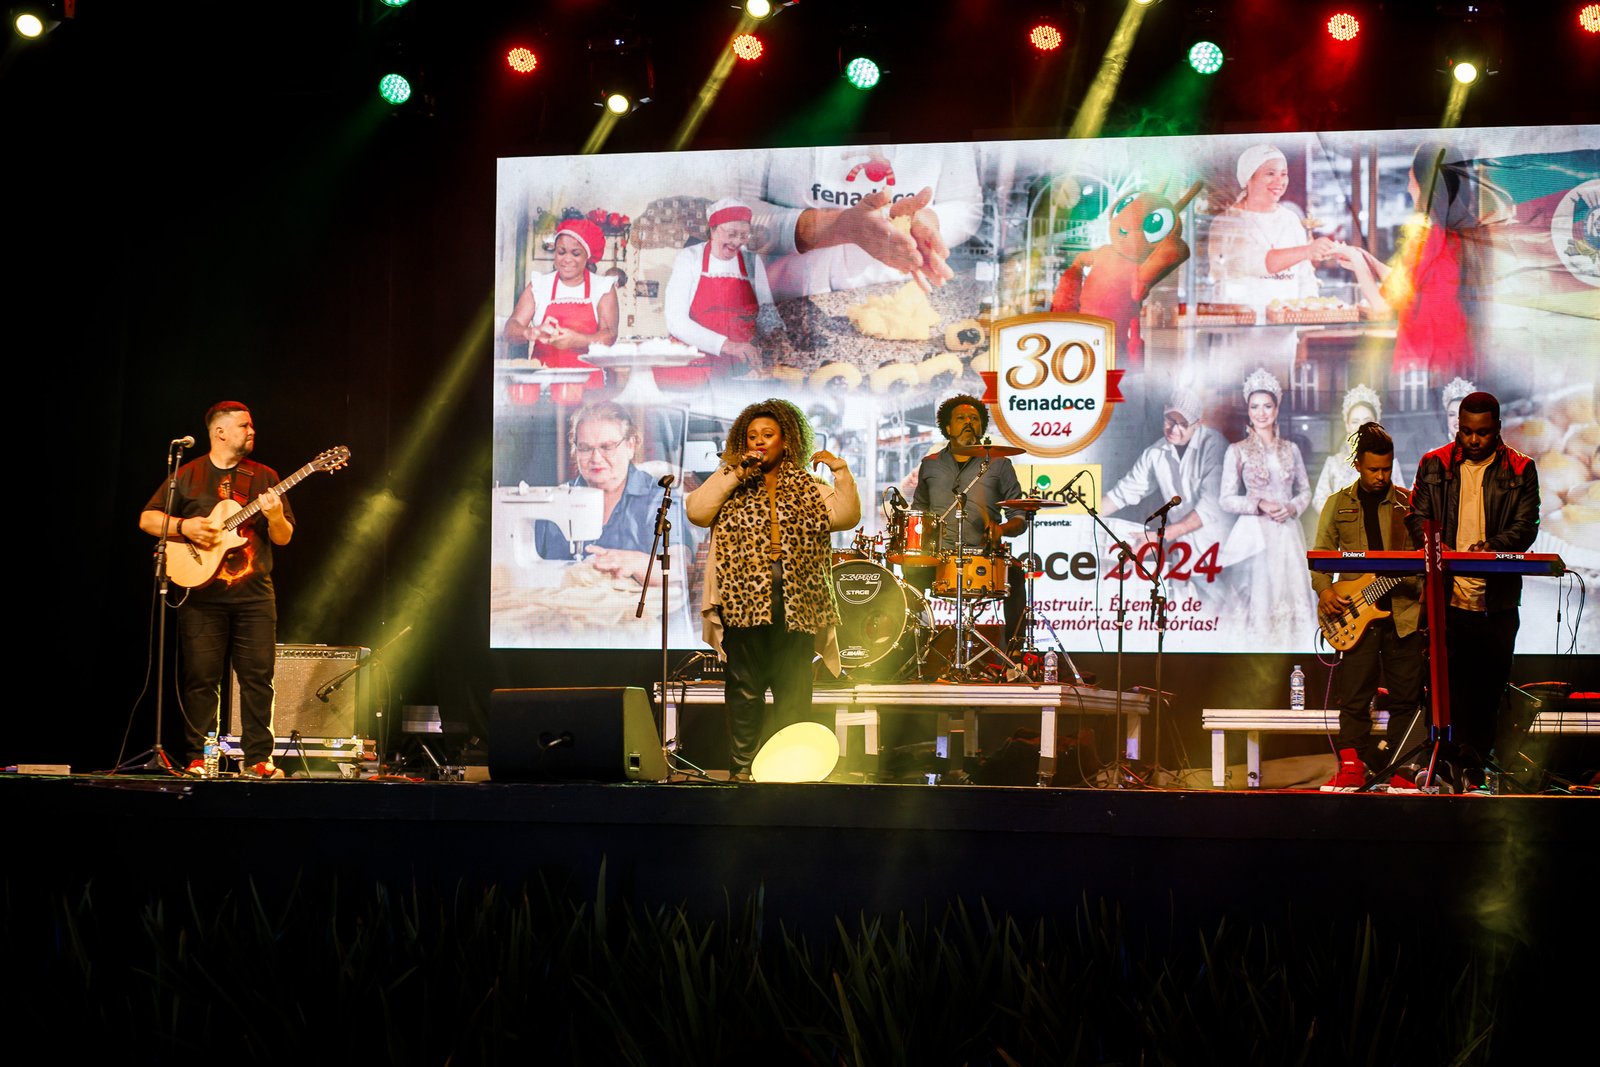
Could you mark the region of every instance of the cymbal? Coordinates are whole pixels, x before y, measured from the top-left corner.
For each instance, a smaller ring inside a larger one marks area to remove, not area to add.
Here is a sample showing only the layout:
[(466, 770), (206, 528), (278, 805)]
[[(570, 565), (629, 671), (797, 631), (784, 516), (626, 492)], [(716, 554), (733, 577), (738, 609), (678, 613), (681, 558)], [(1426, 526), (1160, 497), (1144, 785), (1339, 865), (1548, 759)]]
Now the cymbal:
[(961, 459), (968, 459), (980, 456), (990, 459), (1014, 456), (1024, 454), (1025, 449), (1014, 446), (973, 444), (975, 445), (961, 445), (952, 443), (949, 447), (952, 454)]
[(997, 506), (1004, 509), (1034, 512), (1048, 508), (1056, 508), (1069, 506), (1068, 502), (1029, 497), (1017, 499), (999, 501)]

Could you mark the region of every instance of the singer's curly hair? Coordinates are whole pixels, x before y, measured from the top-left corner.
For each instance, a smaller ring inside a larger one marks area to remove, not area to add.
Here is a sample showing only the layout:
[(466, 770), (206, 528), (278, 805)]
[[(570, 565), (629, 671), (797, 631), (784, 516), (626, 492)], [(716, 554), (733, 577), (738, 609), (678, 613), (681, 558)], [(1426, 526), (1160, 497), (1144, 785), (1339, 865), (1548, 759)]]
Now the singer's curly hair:
[(1347, 438), (1350, 448), (1350, 464), (1356, 467), (1362, 454), (1391, 455), (1395, 452), (1392, 438), (1378, 422), (1365, 422)]
[(723, 457), (724, 462), (736, 467), (747, 450), (746, 437), (749, 426), (754, 419), (761, 417), (771, 418), (778, 424), (785, 446), (786, 453), (784, 461), (804, 471), (814, 450), (814, 436), (805, 415), (794, 403), (778, 398), (771, 398), (746, 406), (736, 418), (727, 436)]
[(955, 408), (964, 404), (972, 406), (979, 412), (981, 420), (980, 436), (988, 431), (989, 415), (987, 406), (980, 398), (966, 394), (957, 394), (943, 401), (939, 406), (936, 413), (936, 420), (942, 434), (948, 437), (947, 427), (951, 415)]

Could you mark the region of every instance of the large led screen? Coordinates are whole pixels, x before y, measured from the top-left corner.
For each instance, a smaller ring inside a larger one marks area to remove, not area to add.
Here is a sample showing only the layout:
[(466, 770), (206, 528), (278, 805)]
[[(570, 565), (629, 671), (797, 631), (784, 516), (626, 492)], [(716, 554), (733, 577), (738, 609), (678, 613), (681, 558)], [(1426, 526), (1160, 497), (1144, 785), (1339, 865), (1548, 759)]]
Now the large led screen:
[[(648, 648), (660, 643), (663, 611), (673, 648), (698, 648), (708, 538), (683, 519), (681, 496), (716, 467), (732, 418), (749, 401), (788, 397), (808, 413), (820, 443), (848, 461), (863, 495), (862, 529), (835, 536), (840, 556), (884, 551), (893, 499), (913, 500), (919, 461), (943, 443), (934, 415), (941, 398), (968, 392), (987, 402), (992, 442), (1025, 449), (1012, 459), (1022, 488), (1057, 497), (1071, 483), (1140, 554), (1125, 566), (1081, 505), (1047, 509), (1009, 548), (1036, 570), (1037, 640), (1073, 649), (1114, 648), (1119, 604), (1130, 651), (1154, 650), (1153, 580), (1170, 599), (1169, 652), (1313, 651), (1318, 642), (1306, 556), (1324, 500), (1354, 479), (1345, 442), (1350, 427), (1374, 417), (1394, 436), (1396, 480), (1409, 485), (1422, 454), (1449, 441), (1456, 404), (1474, 388), (1500, 397), (1506, 440), (1536, 459), (1544, 496), (1536, 551), (1558, 553), (1577, 575), (1526, 579), (1518, 652), (1600, 651), (1600, 627), (1580, 612), (1580, 582), (1600, 575), (1600, 428), (1595, 395), (1600, 352), (1600, 128), (1591, 126), (908, 145), (500, 160), (496, 228), (492, 644), (520, 648)], [(657, 572), (638, 612), (664, 476), (674, 478), (671, 557), (664, 600)], [(752, 210), (747, 245), (711, 232), (707, 217), (729, 201)], [(918, 248), (948, 248), (947, 270), (905, 274), (905, 236)], [(1160, 573), (1147, 517), (1175, 494), (1168, 551)], [(949, 599), (897, 584), (911, 613), (949, 619)], [(908, 580), (901, 567), (880, 562), (884, 582)], [(569, 220), (584, 242), (555, 237)]]

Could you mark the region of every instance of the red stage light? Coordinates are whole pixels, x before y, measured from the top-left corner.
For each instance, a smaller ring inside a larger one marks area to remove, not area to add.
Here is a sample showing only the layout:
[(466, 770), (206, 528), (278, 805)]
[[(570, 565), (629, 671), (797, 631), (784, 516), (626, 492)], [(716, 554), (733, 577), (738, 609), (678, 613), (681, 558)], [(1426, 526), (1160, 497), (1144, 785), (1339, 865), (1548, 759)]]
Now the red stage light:
[(1029, 35), (1029, 41), (1036, 50), (1043, 52), (1054, 51), (1062, 45), (1064, 39), (1061, 31), (1053, 25), (1046, 23), (1041, 23), (1032, 28)]
[(732, 45), (733, 52), (741, 60), (752, 61), (759, 58), (764, 53), (764, 47), (759, 37), (747, 33), (736, 36)]
[(532, 73), (536, 68), (538, 63), (537, 56), (529, 48), (518, 46), (513, 48), (507, 53), (506, 61), (511, 70), (520, 74)]
[(1335, 41), (1344, 42), (1352, 40), (1358, 36), (1361, 27), (1355, 16), (1347, 12), (1340, 12), (1328, 18), (1327, 27), (1327, 32)]
[(1583, 6), (1579, 11), (1578, 20), (1580, 27), (1591, 34), (1600, 34), (1600, 3), (1590, 3)]

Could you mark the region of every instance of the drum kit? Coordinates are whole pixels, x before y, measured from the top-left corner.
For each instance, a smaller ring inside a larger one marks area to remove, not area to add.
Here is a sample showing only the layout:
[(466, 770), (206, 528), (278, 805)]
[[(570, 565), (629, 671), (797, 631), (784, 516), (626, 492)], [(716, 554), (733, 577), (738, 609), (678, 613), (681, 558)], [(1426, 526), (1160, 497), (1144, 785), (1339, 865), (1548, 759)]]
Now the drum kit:
[[(975, 628), (978, 612), (1007, 596), (1010, 566), (1017, 563), (1000, 545), (971, 548), (952, 536), (953, 548), (943, 548), (945, 529), (964, 529), (966, 492), (962, 491), (944, 512), (909, 507), (897, 489), (889, 489), (884, 504), (888, 532), (870, 536), (858, 530), (850, 547), (835, 552), (831, 576), (841, 619), (837, 630), (841, 663), (852, 677), (873, 681), (932, 680), (963, 682), (992, 679), (974, 666), (988, 655), (995, 657), (1008, 680), (1027, 677), (1027, 670)], [(979, 476), (993, 458), (1022, 454), (1020, 447), (986, 445), (950, 446), (958, 459), (982, 458)], [(1033, 647), (1033, 573), (1029, 572), (1020, 659), (1025, 663), (1040, 663), (1039, 651)], [(1067, 503), (1036, 496), (996, 502), (1001, 509), (1033, 513)], [(936, 627), (928, 597), (954, 602), (954, 626)], [(948, 657), (934, 647), (941, 630), (954, 630), (954, 654)], [(1077, 677), (1076, 667), (1066, 658), (1069, 676)], [(1034, 558), (1029, 522), (1029, 557)]]

